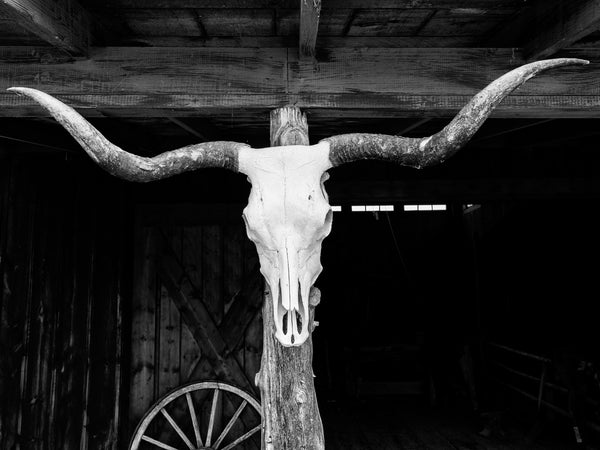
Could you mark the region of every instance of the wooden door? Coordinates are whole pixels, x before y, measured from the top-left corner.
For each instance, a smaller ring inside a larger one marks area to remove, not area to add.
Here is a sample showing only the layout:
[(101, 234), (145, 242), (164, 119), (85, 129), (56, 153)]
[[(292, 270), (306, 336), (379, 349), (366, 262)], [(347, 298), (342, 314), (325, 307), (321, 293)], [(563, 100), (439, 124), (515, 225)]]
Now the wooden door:
[(263, 282), (254, 245), (247, 239), (241, 215), (241, 207), (189, 207), (185, 210), (169, 208), (147, 208), (138, 213), (131, 318), (131, 356), (129, 416), (131, 432), (154, 401), (172, 389), (192, 381), (217, 380), (229, 382), (249, 392), (257, 394), (254, 378), (259, 369), (262, 349), (262, 325), (261, 310), (263, 294)]

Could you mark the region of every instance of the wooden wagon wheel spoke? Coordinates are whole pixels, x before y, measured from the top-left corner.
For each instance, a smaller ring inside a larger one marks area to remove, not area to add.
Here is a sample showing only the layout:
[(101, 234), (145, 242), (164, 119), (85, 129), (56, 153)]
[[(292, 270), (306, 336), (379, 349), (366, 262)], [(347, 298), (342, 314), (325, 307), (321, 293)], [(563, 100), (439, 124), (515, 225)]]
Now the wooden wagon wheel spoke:
[(255, 433), (261, 429), (261, 425), (257, 425), (257, 426), (240, 437), (222, 449), (223, 450), (229, 450), (240, 444), (242, 442), (250, 437)]
[(203, 445), (199, 428), (196, 414), (195, 409), (191, 396), (188, 391), (186, 394), (186, 399), (188, 406), (188, 410), (190, 414), (191, 419), (195, 436), (197, 447), (202, 447)]
[(141, 439), (163, 449), (168, 450), (178, 450), (178, 449), (169, 445), (163, 443), (159, 441), (144, 435)]
[(164, 408), (160, 410), (160, 411), (167, 420), (172, 427), (188, 447), (189, 449), (190, 450), (194, 450), (194, 446), (173, 419)]
[(217, 388), (214, 392), (213, 396), (210, 416), (208, 429), (206, 439), (206, 448), (211, 446), (213, 430), (215, 417), (219, 394), (219, 389)]
[(223, 440), (229, 432), (239, 417), (243, 410), (247, 404), (247, 402), (245, 399), (238, 408), (218, 438), (214, 445), (214, 449), (218, 449)]
[[(239, 388), (220, 382), (198, 382), (181, 387), (169, 393), (157, 401), (138, 424), (130, 445), (129, 450), (139, 450), (142, 442), (146, 443), (165, 450), (181, 450), (180, 440), (184, 442), (187, 450), (219, 450), (229, 435), (242, 435), (224, 446), (223, 450), (230, 450), (237, 446), (247, 448), (254, 440), (243, 443), (261, 429), (261, 414), (260, 405), (256, 399)], [(204, 444), (201, 436), (206, 425), (206, 432)], [(201, 412), (209, 409), (210, 413), (208, 417)], [(195, 444), (187, 437), (194, 435)], [(153, 437), (146, 434), (148, 430), (152, 430)], [(222, 401), (224, 407), (222, 411), (219, 406)], [(221, 421), (227, 424), (221, 429)]]

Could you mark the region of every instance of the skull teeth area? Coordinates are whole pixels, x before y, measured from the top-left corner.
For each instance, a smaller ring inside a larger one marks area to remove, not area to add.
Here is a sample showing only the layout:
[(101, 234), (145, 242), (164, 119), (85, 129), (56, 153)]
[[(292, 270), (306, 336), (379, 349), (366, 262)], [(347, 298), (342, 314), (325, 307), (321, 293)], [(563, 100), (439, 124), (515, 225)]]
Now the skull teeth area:
[(286, 307), (284, 300), (285, 292), (282, 288), (280, 281), (277, 285), (276, 292), (273, 292), (274, 308), (274, 316), (276, 328), (276, 338), (285, 346), (300, 346), (305, 342), (308, 336), (308, 320), (306, 308), (307, 302), (304, 301), (302, 290), (299, 283), (297, 284), (298, 288), (298, 298), (302, 300), (299, 304), (299, 308)]

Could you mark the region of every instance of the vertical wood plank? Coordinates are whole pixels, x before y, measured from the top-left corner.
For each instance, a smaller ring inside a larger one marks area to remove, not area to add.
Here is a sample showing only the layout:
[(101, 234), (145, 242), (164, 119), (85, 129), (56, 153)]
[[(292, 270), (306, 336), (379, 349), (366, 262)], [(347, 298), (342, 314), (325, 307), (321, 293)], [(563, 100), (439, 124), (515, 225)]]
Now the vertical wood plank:
[(202, 292), (202, 297), (216, 323), (220, 324), (223, 318), (224, 311), (223, 290), (223, 235), (221, 226), (217, 225), (207, 225), (203, 227), (202, 238), (202, 271), (204, 280)]
[[(88, 393), (88, 448), (108, 448), (115, 444), (115, 406), (119, 400), (117, 396), (119, 389), (115, 383), (118, 366), (117, 353), (118, 355), (117, 343), (120, 331), (117, 326), (120, 313), (118, 300), (119, 294), (118, 289), (120, 252), (119, 237), (122, 232), (119, 226), (119, 213), (122, 197), (104, 176), (94, 180), (99, 189), (94, 197), (95, 223), (94, 253), (95, 257), (91, 294), (92, 320), (90, 324), (90, 379)], [(110, 194), (101, 197), (100, 192)]]
[(129, 414), (130, 432), (151, 404), (155, 397), (155, 351), (156, 341), (155, 337), (156, 317), (155, 310), (157, 290), (157, 285), (155, 262), (155, 240), (152, 229), (137, 225), (136, 231), (134, 281), (133, 282), (134, 292), (132, 302), (131, 355), (131, 370), (129, 404), (130, 404)]
[(300, 10), (300, 28), (299, 47), (300, 57), (314, 58), (316, 51), (316, 45), (320, 16), (321, 4), (321, 0), (300, 0), (301, 5)]
[(182, 237), (181, 262), (183, 265), (183, 269), (192, 286), (185, 286), (184, 291), (196, 298), (203, 296), (204, 268), (204, 259), (202, 256), (204, 250), (203, 245), (203, 228), (199, 226), (194, 227), (182, 227)]
[[(191, 332), (179, 315), (179, 354), (180, 358), (179, 363), (179, 384), (184, 384), (191, 380), (191, 375), (198, 364), (201, 357), (201, 351), (196, 342)], [(183, 264), (186, 245), (183, 226), (171, 226), (166, 231), (163, 227), (163, 234), (175, 258)]]
[(159, 338), (159, 346), (158, 351), (159, 357), (158, 366), (158, 396), (162, 396), (172, 389), (178, 386), (180, 382), (180, 315), (173, 301), (171, 300), (165, 287), (161, 287), (160, 299)]
[(22, 429), (25, 384), (27, 384), (27, 373), (28, 361), (27, 356), (28, 316), (27, 312), (30, 307), (30, 298), (27, 281), (30, 267), (33, 230), (32, 208), (34, 193), (22, 165), (14, 164), (3, 164), (5, 177), (6, 194), (4, 208), (1, 263), (2, 271), (2, 306), (0, 322), (1, 351), (0, 366), (0, 411), (2, 422), (2, 434), (0, 444), (4, 448), (15, 448)]
[(237, 224), (233, 225), (223, 225), (223, 276), (224, 284), (223, 288), (224, 304), (224, 315), (228, 312), (236, 294), (241, 290), (244, 272), (243, 241), (244, 237), (242, 224)]

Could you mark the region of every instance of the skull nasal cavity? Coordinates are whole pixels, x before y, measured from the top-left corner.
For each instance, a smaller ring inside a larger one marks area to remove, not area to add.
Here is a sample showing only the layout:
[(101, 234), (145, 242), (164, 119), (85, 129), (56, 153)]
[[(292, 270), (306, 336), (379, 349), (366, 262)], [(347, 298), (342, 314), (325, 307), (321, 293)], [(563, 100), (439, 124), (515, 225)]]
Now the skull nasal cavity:
[(286, 335), (287, 335), (288, 329), (288, 322), (287, 320), (289, 312), (285, 312), (282, 318), (282, 326), (283, 334)]

